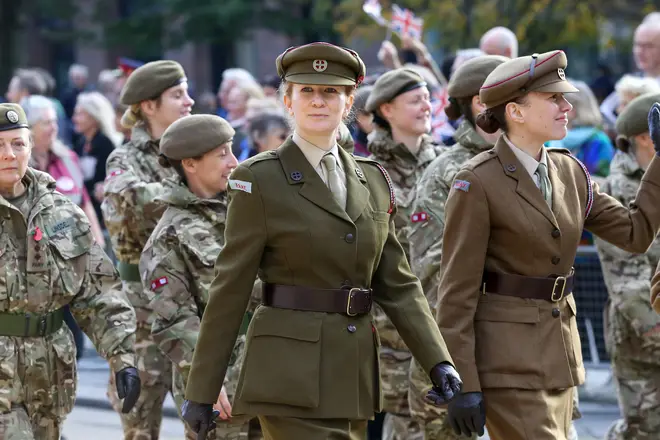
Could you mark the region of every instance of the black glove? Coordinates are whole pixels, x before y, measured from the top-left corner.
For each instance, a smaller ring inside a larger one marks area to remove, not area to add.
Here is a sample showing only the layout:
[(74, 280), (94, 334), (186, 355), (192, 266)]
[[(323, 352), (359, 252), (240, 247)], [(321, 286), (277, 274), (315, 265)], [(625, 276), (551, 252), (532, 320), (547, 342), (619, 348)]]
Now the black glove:
[(213, 405), (201, 403), (185, 400), (181, 409), (183, 419), (189, 426), (192, 430), (198, 434), (197, 440), (206, 440), (207, 434), (216, 427), (215, 419), (219, 416), (219, 411), (213, 410)]
[(135, 405), (140, 395), (141, 387), (141, 383), (138, 371), (133, 367), (126, 367), (115, 374), (117, 392), (119, 399), (124, 399), (122, 409), (122, 413), (128, 413)]
[(451, 364), (442, 362), (434, 366), (430, 373), (431, 380), (434, 386), (427, 395), (427, 399), (437, 405), (441, 405), (450, 401), (456, 394), (460, 392), (462, 386), (462, 382), (458, 373)]
[(468, 393), (460, 393), (448, 404), (448, 420), (451, 427), (457, 435), (463, 435), (469, 437), (476, 433), (480, 436), (484, 436), (484, 428), (486, 421), (486, 410), (482, 392), (470, 392)]
[(653, 104), (653, 105), (649, 112), (648, 117), (648, 122), (649, 134), (652, 140), (657, 155), (660, 155), (660, 104), (657, 102)]

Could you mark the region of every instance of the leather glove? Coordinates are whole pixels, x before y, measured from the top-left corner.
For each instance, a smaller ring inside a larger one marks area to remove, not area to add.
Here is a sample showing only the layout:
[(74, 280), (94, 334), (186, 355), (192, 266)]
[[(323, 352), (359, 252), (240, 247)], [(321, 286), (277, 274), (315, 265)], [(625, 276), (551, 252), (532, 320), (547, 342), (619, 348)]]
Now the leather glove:
[(197, 433), (197, 440), (206, 440), (208, 433), (216, 427), (215, 419), (219, 416), (219, 411), (215, 411), (212, 404), (199, 403), (187, 400), (185, 400), (181, 409), (183, 419), (193, 431)]
[(484, 430), (486, 419), (486, 410), (482, 392), (470, 392), (468, 393), (460, 393), (448, 404), (448, 420), (451, 427), (457, 435), (463, 435), (469, 437), (476, 433), (480, 436), (484, 436)]
[(127, 367), (117, 372), (115, 376), (117, 393), (120, 399), (124, 399), (122, 409), (122, 413), (128, 413), (135, 405), (140, 395), (141, 389), (141, 383), (138, 371), (133, 367)]
[(427, 399), (437, 405), (441, 405), (450, 401), (456, 394), (460, 392), (462, 386), (462, 382), (458, 373), (451, 364), (443, 362), (434, 366), (430, 373), (431, 380), (434, 385), (427, 395)]
[(651, 138), (657, 155), (660, 155), (660, 104), (657, 102), (653, 104), (653, 105), (649, 112), (648, 117), (648, 123), (649, 133)]

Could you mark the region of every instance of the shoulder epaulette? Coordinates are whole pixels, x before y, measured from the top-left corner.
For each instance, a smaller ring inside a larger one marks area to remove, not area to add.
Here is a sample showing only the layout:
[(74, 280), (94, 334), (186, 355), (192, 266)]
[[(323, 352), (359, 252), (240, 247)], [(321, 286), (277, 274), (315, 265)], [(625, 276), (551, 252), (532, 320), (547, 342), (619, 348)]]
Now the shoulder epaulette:
[(249, 167), (256, 163), (262, 162), (267, 160), (278, 159), (278, 153), (274, 150), (271, 150), (259, 153), (252, 157), (245, 160), (240, 164)]
[(478, 154), (470, 159), (464, 164), (463, 168), (472, 170), (480, 166), (490, 160), (494, 159), (498, 155), (494, 149), (489, 149), (491, 150), (484, 151)]
[(585, 212), (585, 220), (589, 215), (593, 205), (593, 193), (592, 182), (590, 174), (586, 167), (577, 157), (572, 154), (570, 150), (563, 148), (547, 148), (548, 153), (560, 153), (570, 157), (580, 166), (584, 173), (586, 178), (588, 188), (587, 197), (587, 202)]

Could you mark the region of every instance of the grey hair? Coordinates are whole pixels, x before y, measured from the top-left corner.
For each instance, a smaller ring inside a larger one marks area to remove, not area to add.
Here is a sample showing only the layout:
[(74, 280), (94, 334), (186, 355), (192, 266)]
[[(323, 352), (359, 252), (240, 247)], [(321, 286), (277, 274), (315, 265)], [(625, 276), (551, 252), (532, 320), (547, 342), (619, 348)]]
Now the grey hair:
[(259, 85), (258, 81), (254, 77), (250, 72), (244, 69), (240, 68), (229, 68), (224, 70), (222, 74), (222, 80), (233, 80), (240, 84), (254, 83), (254, 84)]
[(43, 119), (43, 112), (46, 110), (51, 109), (55, 112), (55, 107), (50, 99), (41, 95), (31, 95), (22, 99), (20, 103), (25, 112), (27, 120), (29, 125), (32, 126), (39, 122)]
[(18, 69), (14, 72), (14, 76), (18, 79), (20, 89), (25, 89), (29, 95), (41, 95), (47, 93), (47, 85), (43, 76), (37, 71), (29, 69)]
[(653, 93), (660, 92), (660, 86), (656, 79), (647, 77), (639, 77), (627, 74), (617, 81), (615, 85), (615, 90), (618, 95), (625, 93), (638, 96), (649, 93)]
[(89, 92), (83, 92), (78, 95), (76, 105), (86, 112), (98, 123), (99, 129), (102, 133), (112, 141), (115, 146), (120, 145), (123, 139), (123, 135), (116, 130), (115, 123), (116, 114), (111, 102), (100, 92), (93, 91)]
[(68, 73), (70, 77), (76, 75), (85, 76), (83, 77), (87, 78), (89, 74), (89, 71), (87, 67), (83, 65), (79, 64), (72, 64), (69, 69)]

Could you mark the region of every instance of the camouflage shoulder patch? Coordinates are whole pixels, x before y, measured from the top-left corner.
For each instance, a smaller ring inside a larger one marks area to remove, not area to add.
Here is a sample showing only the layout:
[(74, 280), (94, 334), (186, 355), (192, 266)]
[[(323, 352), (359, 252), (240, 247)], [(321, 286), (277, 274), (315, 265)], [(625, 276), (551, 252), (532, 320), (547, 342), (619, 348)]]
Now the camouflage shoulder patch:
[(48, 225), (46, 225), (46, 231), (50, 237), (64, 231), (71, 229), (75, 225), (75, 221), (73, 217), (67, 217), (69, 218), (62, 219)]

